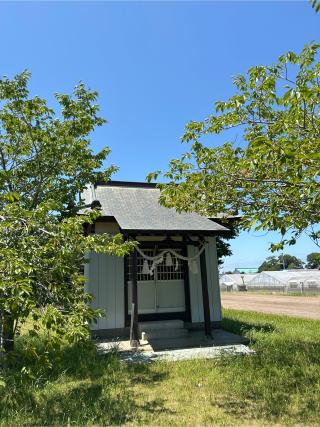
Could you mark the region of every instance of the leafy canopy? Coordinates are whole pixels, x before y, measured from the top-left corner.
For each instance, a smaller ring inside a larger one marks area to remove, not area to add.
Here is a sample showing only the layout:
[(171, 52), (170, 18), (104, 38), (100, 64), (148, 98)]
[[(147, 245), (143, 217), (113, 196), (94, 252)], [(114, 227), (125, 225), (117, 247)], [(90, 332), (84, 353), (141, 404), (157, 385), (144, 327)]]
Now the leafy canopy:
[(309, 2), (314, 10), (316, 11), (314, 12), (319, 12), (320, 10), (320, 2), (317, 0), (309, 0)]
[[(192, 121), (187, 124), (182, 140), (191, 144), (190, 149), (181, 159), (170, 161), (169, 170), (163, 175), (170, 183), (161, 186), (161, 203), (167, 206), (173, 206), (182, 211), (195, 211), (208, 216), (213, 216), (220, 212), (228, 214), (240, 213), (242, 217), (241, 225), (242, 229), (271, 230), (279, 231), (282, 236), (281, 242), (272, 246), (273, 250), (281, 249), (286, 243), (293, 244), (301, 233), (307, 233), (314, 242), (319, 245), (320, 237), (319, 224), (320, 186), (319, 180), (320, 162), (320, 65), (318, 59), (319, 45), (311, 44), (305, 46), (300, 54), (289, 52), (281, 56), (275, 64), (268, 66), (256, 66), (251, 68), (246, 75), (238, 75), (234, 80), (236, 94), (226, 101), (218, 101), (215, 105), (215, 113), (202, 121)], [(157, 179), (159, 171), (149, 175), (148, 179)], [(230, 136), (234, 138), (239, 142), (230, 141)], [(205, 141), (212, 141), (209, 147)], [(220, 143), (223, 138), (226, 142)]]
[(268, 257), (259, 267), (258, 271), (260, 272), (265, 271), (279, 271), (285, 269), (302, 269), (304, 263), (298, 258), (294, 256), (288, 254), (284, 254), (277, 257), (273, 256)]
[[(0, 213), (0, 313), (12, 320), (15, 330), (31, 315), (34, 320), (41, 319), (40, 323), (47, 329), (52, 329), (51, 339), (63, 337), (73, 342), (87, 337), (87, 324), (93, 321), (103, 313), (98, 310), (93, 310), (88, 305), (92, 297), (84, 291), (84, 277), (81, 271), (85, 262), (85, 254), (92, 250), (111, 255), (124, 255), (131, 249), (131, 244), (122, 242), (122, 237), (118, 235), (112, 237), (105, 234), (85, 236), (83, 230), (83, 218), (79, 216), (67, 218), (61, 221), (49, 212), (50, 206), (44, 205), (33, 211), (22, 209), (19, 203), (10, 203)], [(86, 216), (86, 221), (93, 221), (99, 214), (93, 213), (90, 218)], [(36, 322), (32, 334), (36, 333), (39, 329)]]
[(307, 255), (307, 261), (306, 268), (311, 269), (320, 269), (320, 253), (316, 252), (314, 252)]
[[(86, 185), (100, 179), (108, 180), (115, 167), (102, 168), (109, 151), (108, 147), (95, 154), (90, 147), (90, 133), (106, 121), (98, 116), (97, 93), (87, 89), (82, 83), (76, 86), (73, 95), (57, 94), (58, 112), (48, 107), (47, 102), (39, 97), (31, 97), (28, 90), (29, 72), (23, 72), (12, 79), (6, 78), (0, 79), (0, 343), (8, 349), (12, 348), (15, 334), (28, 317), (40, 321), (45, 328), (51, 330), (50, 339), (57, 342), (63, 337), (75, 342), (88, 336), (88, 324), (101, 315), (101, 311), (91, 309), (88, 304), (91, 298), (84, 290), (83, 266), (86, 262), (86, 254), (90, 251), (122, 256), (132, 249), (133, 243), (123, 241), (121, 235), (84, 235), (85, 228), (99, 216), (98, 210), (88, 215), (76, 215), (83, 204), (79, 195)], [(39, 322), (33, 325), (32, 334), (37, 334), (39, 330)]]
[(75, 204), (75, 200), (86, 185), (98, 179), (108, 180), (115, 167), (109, 167), (100, 172), (104, 161), (109, 153), (109, 148), (104, 148), (101, 152), (94, 154), (91, 149), (89, 136), (96, 126), (100, 126), (106, 121), (98, 115), (99, 107), (96, 103), (98, 93), (86, 89), (83, 83), (76, 86), (73, 95), (61, 94), (54, 95), (61, 110), (57, 113), (47, 105), (47, 101), (37, 96), (31, 98), (28, 90), (29, 72), (25, 71), (11, 80), (7, 78), (0, 80), (0, 193), (2, 207), (5, 199), (1, 196), (14, 192), (18, 194), (21, 205), (27, 209), (35, 209), (39, 204), (49, 200), (56, 203), (55, 209), (59, 211), (72, 210)]

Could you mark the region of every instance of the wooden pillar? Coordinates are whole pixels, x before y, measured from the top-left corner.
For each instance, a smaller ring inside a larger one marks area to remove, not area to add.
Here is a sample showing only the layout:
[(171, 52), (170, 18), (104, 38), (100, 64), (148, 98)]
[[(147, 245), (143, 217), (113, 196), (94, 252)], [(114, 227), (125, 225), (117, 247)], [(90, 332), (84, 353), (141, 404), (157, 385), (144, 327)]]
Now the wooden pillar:
[(207, 336), (211, 336), (211, 329), (210, 308), (209, 298), (208, 287), (207, 275), (206, 258), (206, 250), (205, 250), (201, 253), (200, 257), (201, 277), (202, 288), (203, 306), (204, 317), (205, 335)]
[(131, 347), (137, 348), (140, 344), (139, 337), (138, 311), (138, 294), (137, 271), (137, 252), (135, 249), (132, 255), (132, 300), (131, 319), (130, 342)]

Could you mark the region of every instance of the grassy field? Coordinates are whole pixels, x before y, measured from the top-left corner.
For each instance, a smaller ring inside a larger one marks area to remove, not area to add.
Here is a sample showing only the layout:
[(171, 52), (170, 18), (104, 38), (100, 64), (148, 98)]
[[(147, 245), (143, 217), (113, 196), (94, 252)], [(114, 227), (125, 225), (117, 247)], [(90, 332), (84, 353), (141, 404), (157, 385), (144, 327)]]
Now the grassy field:
[(116, 354), (98, 356), (92, 347), (82, 348), (66, 348), (58, 354), (47, 353), (35, 342), (35, 354), (27, 357), (21, 347), (26, 338), (20, 337), (20, 348), (0, 382), (0, 425), (117, 425), (121, 424), (136, 425), (257, 425), (320, 425), (320, 322), (308, 320), (247, 312), (226, 310), (224, 314), (224, 328), (249, 337), (257, 353), (253, 356), (227, 358), (220, 360), (204, 360), (177, 362), (160, 362), (149, 365), (125, 366), (118, 361)]

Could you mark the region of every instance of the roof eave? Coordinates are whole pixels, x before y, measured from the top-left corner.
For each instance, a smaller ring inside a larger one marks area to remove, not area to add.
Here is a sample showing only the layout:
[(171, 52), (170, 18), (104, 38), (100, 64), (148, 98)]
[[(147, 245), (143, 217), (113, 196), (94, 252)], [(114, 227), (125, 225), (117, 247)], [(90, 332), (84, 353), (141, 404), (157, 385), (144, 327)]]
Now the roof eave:
[(172, 236), (176, 235), (180, 235), (184, 236), (188, 235), (203, 236), (215, 236), (228, 237), (231, 233), (231, 231), (227, 229), (225, 230), (163, 230), (141, 229), (119, 229), (123, 234), (132, 235), (172, 235)]

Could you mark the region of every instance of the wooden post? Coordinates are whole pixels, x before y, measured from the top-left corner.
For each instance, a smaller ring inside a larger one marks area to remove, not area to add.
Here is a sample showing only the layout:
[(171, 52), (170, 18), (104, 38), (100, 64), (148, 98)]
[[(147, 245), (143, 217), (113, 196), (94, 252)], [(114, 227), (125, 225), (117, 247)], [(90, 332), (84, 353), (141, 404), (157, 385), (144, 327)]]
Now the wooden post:
[(130, 344), (132, 347), (136, 345), (136, 343), (134, 339), (134, 316), (133, 314), (135, 310), (135, 305), (136, 304), (132, 303), (131, 307), (131, 311), (130, 328)]
[(131, 347), (137, 348), (140, 344), (139, 340), (139, 336), (138, 313), (138, 295), (137, 272), (137, 252), (135, 249), (132, 255), (132, 301), (131, 320), (131, 324), (130, 343)]
[(205, 249), (201, 254), (200, 256), (201, 278), (202, 287), (203, 307), (204, 316), (205, 334), (207, 336), (211, 336), (211, 326), (210, 311), (210, 307), (208, 289), (207, 275), (206, 260), (206, 253)]

